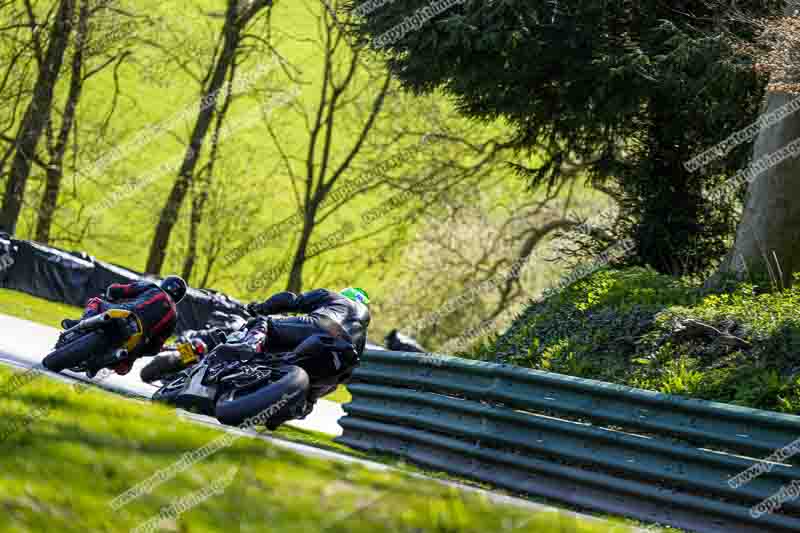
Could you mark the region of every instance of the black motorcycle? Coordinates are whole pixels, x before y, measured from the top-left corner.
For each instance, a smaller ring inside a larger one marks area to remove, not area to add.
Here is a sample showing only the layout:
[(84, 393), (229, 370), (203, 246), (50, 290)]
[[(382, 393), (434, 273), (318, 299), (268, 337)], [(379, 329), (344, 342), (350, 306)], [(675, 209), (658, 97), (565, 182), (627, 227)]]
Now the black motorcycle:
[(143, 328), (141, 322), (134, 312), (122, 309), (113, 309), (93, 317), (83, 320), (73, 327), (60, 333), (58, 340), (53, 351), (43, 359), (43, 364), (48, 370), (59, 372), (68, 369), (78, 372), (85, 372), (92, 379), (101, 369), (114, 367), (126, 358), (143, 340)]
[(292, 352), (272, 354), (255, 354), (244, 350), (232, 339), (215, 347), (199, 362), (180, 372), (153, 394), (153, 399), (191, 411), (215, 417), (223, 424), (237, 426), (263, 425), (272, 431), (286, 421), (307, 416), (318, 398), (332, 391), (341, 383), (346, 382), (359, 362), (358, 354), (351, 342), (345, 338), (326, 335), (315, 335), (307, 339)]

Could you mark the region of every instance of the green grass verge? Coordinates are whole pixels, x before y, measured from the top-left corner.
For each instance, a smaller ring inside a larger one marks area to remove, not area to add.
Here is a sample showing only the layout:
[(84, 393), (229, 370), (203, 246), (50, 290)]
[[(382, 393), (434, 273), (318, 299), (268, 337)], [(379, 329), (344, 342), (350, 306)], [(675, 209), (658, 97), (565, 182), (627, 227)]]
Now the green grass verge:
[(502, 337), (481, 347), (469, 355), (488, 360), (500, 359), (514, 364), (669, 393), (790, 413), (800, 412), (800, 284), (789, 290), (767, 292), (751, 284), (733, 283), (715, 294), (702, 293), (696, 285), (640, 268), (622, 270), (601, 270), (543, 301), (532, 304)]
[[(0, 504), (3, 508), (2, 531), (56, 531), (69, 532), (130, 530), (159, 514), (160, 510), (217, 482), (225, 489), (161, 525), (177, 531), (373, 532), (426, 531), (447, 532), (564, 531), (556, 513), (537, 513), (491, 503), (487, 500), (396, 473), (379, 472), (355, 465), (311, 459), (255, 439), (241, 438), (115, 512), (108, 503), (118, 495), (221, 435), (220, 431), (180, 421), (167, 407), (118, 398), (90, 388), (83, 389), (40, 378), (0, 398), (0, 408), (6, 414), (4, 425), (14, 421), (24, 426), (0, 442), (0, 464), (4, 474), (0, 482)], [(611, 531), (610, 524), (570, 521), (571, 532)], [(6, 384), (12, 372), (0, 367), (0, 383)], [(621, 524), (614, 531), (626, 531)]]
[(20, 292), (0, 288), (0, 313), (35, 322), (52, 327), (60, 328), (60, 321), (65, 318), (77, 318), (81, 317), (82, 309), (50, 301)]

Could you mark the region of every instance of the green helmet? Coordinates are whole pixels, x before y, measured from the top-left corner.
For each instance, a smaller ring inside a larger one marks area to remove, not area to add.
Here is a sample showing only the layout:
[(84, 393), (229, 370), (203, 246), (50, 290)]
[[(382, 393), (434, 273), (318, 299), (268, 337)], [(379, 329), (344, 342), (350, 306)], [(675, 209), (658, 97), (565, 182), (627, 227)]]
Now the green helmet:
[(368, 306), (370, 301), (369, 297), (366, 291), (360, 288), (349, 287), (339, 292), (340, 294), (353, 301), (361, 303)]

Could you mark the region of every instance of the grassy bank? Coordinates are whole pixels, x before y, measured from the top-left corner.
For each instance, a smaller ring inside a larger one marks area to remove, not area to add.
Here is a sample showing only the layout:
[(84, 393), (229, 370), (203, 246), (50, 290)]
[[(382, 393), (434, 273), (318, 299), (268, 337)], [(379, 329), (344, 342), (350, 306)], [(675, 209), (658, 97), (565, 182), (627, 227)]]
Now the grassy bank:
[(732, 284), (717, 294), (705, 294), (695, 285), (639, 268), (620, 271), (602, 270), (542, 301), (532, 304), (502, 337), (476, 350), (472, 355), (483, 359), (502, 360), (518, 365), (687, 396), (791, 413), (800, 411), (800, 287), (777, 292), (766, 292), (750, 284)]
[[(208, 457), (115, 512), (108, 503), (125, 490), (220, 436), (219, 431), (182, 422), (166, 407), (125, 400), (89, 388), (81, 389), (45, 379), (38, 379), (0, 398), (5, 424), (16, 422), (20, 427), (0, 443), (0, 463), (4, 474), (0, 482), (0, 502), (4, 510), (3, 531), (122, 531), (136, 528), (179, 500), (198, 494), (215, 481), (221, 491), (161, 525), (171, 531), (345, 531), (354, 532), (439, 531), (519, 531), (559, 531), (559, 518), (553, 514), (533, 514), (514, 508), (495, 505), (476, 497), (394, 473), (376, 472), (357, 466), (315, 460), (271, 446), (265, 442), (244, 438)], [(608, 531), (608, 524), (572, 523), (581, 532)], [(6, 384), (12, 371), (0, 368), (0, 383)]]
[(53, 327), (60, 328), (60, 321), (65, 318), (80, 318), (82, 310), (78, 308), (50, 301), (20, 292), (6, 289), (0, 289), (0, 313)]

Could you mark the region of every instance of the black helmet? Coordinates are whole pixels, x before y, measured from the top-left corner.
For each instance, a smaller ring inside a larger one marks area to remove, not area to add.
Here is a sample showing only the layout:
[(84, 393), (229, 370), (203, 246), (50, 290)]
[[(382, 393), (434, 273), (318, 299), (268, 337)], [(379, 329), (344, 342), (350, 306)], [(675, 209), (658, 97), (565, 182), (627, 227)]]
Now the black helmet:
[(168, 276), (162, 280), (160, 287), (171, 297), (175, 304), (179, 303), (183, 298), (187, 291), (187, 284), (180, 276)]

